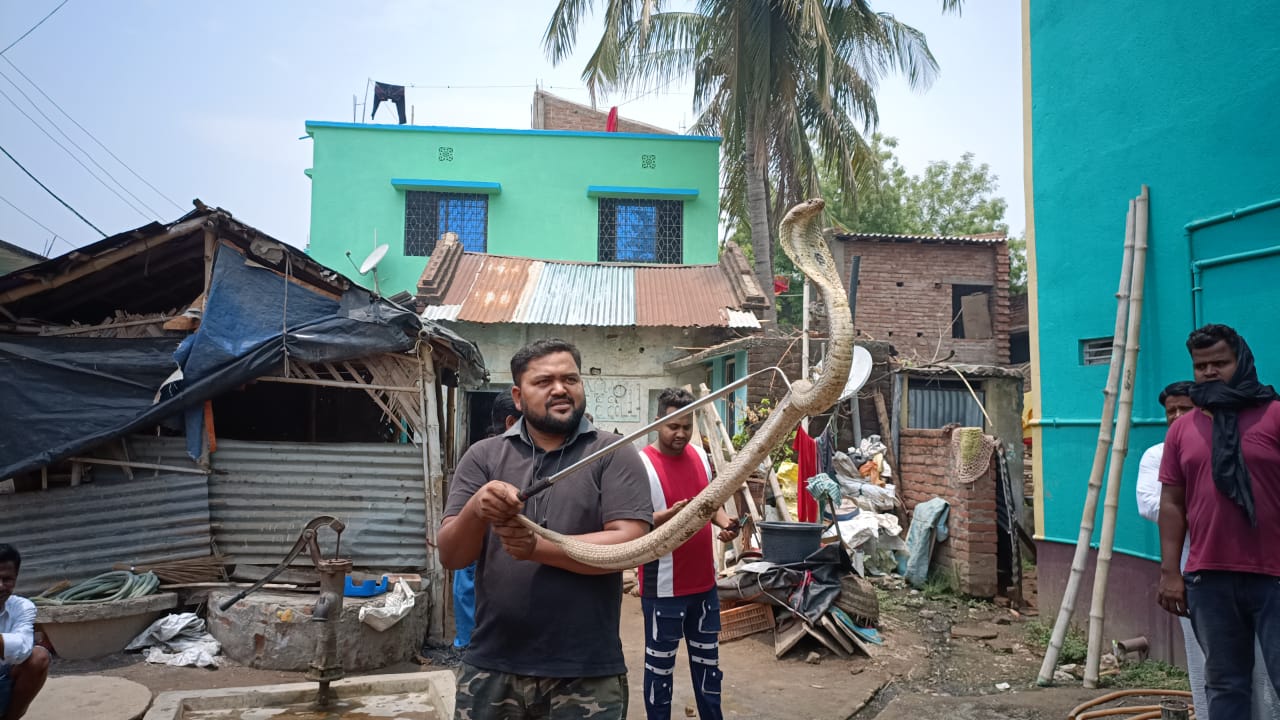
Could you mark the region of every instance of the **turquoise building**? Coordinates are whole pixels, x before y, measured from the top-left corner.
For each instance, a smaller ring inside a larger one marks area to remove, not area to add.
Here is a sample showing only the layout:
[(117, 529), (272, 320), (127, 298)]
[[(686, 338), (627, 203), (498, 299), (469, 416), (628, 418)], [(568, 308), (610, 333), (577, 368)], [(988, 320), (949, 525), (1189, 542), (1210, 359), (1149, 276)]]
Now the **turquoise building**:
[[(522, 130), (359, 124), (309, 121), (305, 131), (313, 139), (312, 200), (309, 252), (319, 262), (335, 268), (350, 268), (347, 252), (357, 265), (378, 244), (389, 244), (389, 252), (377, 269), (380, 289), (387, 294), (403, 291), (416, 293), (418, 280), (436, 243), (445, 232), (454, 232), (468, 251), (554, 260), (672, 264), (709, 264), (718, 261), (717, 228), (719, 213), (719, 139), (713, 137), (568, 130)], [(358, 280), (371, 287), (368, 274)]]
[[(1071, 4), (1046, 0), (1023, 0), (1024, 106), (1033, 391), (1031, 429), (1035, 460), (1036, 532), (1040, 545), (1040, 584), (1043, 612), (1054, 612), (1060, 600), (1080, 522), (1090, 465), (1096, 444), (1115, 315), (1127, 200), (1150, 186), (1149, 249), (1130, 450), (1125, 465), (1107, 613), (1107, 639), (1147, 635), (1156, 657), (1174, 658), (1181, 651), (1175, 623), (1154, 604), (1159, 550), (1157, 527), (1137, 515), (1134, 488), (1141, 452), (1162, 440), (1166, 425), (1156, 395), (1169, 382), (1191, 378), (1191, 366), (1184, 342), (1190, 330), (1209, 321), (1236, 326), (1254, 347), (1262, 382), (1280, 383), (1280, 318), (1275, 311), (1280, 268), (1280, 16), (1268, 2), (1253, 0), (1194, 7), (1184, 3), (1092, 2)], [(1078, 621), (1087, 617), (1089, 597), (1087, 584), (1076, 603)]]

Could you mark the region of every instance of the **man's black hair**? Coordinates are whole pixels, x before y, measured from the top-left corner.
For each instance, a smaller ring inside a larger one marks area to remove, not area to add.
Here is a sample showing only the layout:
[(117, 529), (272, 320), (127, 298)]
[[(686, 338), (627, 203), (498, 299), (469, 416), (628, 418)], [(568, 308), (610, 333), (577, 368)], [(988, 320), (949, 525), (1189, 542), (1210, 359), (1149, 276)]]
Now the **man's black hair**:
[(1163, 408), (1168, 397), (1189, 397), (1193, 383), (1189, 381), (1177, 381), (1166, 386), (1161, 392), (1158, 397), (1159, 404)]
[(694, 397), (689, 391), (682, 388), (670, 387), (661, 391), (657, 400), (658, 416), (663, 416), (667, 414), (672, 410), (686, 407), (694, 402)]
[(491, 424), (490, 433), (495, 434), (501, 434), (506, 431), (506, 418), (511, 417), (520, 418), (523, 414), (516, 406), (509, 389), (497, 394), (493, 403), (491, 411)]
[(1220, 324), (1208, 324), (1195, 330), (1189, 335), (1186, 344), (1189, 351), (1208, 348), (1221, 341), (1225, 341), (1234, 354), (1238, 345), (1240, 338), (1236, 330), (1228, 326)]
[(513, 383), (519, 385), (523, 374), (530, 362), (545, 356), (560, 352), (567, 352), (571, 354), (577, 367), (581, 370), (582, 362), (580, 353), (576, 346), (564, 340), (557, 338), (549, 338), (532, 342), (517, 351), (511, 360), (511, 374)]
[(13, 563), (15, 572), (20, 571), (21, 561), (21, 556), (17, 548), (12, 545), (4, 543), (0, 543), (0, 564), (9, 563)]

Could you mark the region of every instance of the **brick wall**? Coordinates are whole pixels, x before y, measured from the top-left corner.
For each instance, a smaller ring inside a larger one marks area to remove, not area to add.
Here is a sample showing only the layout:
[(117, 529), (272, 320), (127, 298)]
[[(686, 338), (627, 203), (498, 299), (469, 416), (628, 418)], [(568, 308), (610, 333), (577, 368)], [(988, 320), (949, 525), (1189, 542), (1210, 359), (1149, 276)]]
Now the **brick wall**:
[(949, 522), (949, 539), (935, 547), (933, 566), (949, 569), (959, 581), (959, 590), (968, 595), (986, 598), (993, 597), (997, 591), (996, 474), (994, 465), (980, 478), (970, 485), (962, 485), (950, 479), (952, 463), (950, 431), (905, 428), (900, 431), (899, 487), (909, 514), (920, 503), (940, 496), (950, 504)]
[[(852, 256), (862, 256), (854, 324), (861, 338), (891, 343), (905, 359), (931, 360), (936, 356), (944, 359), (951, 350), (955, 351), (953, 362), (994, 365), (1008, 364), (1010, 315), (1008, 280), (1009, 267), (1006, 243), (984, 243), (896, 242), (870, 240), (838, 239), (832, 242), (833, 253), (847, 287)], [(993, 290), (990, 306), (993, 338), (980, 340), (952, 338), (952, 285), (989, 285)]]
[[(575, 103), (545, 92), (539, 91), (534, 95), (532, 125), (534, 129), (582, 131), (602, 132), (606, 130), (608, 111), (594, 110), (588, 106)], [(643, 123), (619, 117), (617, 130), (621, 132), (649, 134), (675, 134), (671, 131)]]

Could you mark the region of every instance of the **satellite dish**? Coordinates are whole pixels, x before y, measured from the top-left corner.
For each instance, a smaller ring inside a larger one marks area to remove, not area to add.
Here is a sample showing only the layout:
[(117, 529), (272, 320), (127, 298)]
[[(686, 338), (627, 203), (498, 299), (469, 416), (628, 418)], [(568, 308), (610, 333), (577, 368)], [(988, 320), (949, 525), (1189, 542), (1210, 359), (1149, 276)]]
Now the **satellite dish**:
[(844, 401), (853, 397), (868, 380), (874, 364), (871, 354), (862, 346), (854, 346), (853, 351), (853, 357), (849, 376), (839, 400)]
[(366, 258), (360, 266), (359, 271), (361, 275), (366, 274), (375, 269), (385, 256), (389, 249), (389, 244), (383, 244), (377, 246)]

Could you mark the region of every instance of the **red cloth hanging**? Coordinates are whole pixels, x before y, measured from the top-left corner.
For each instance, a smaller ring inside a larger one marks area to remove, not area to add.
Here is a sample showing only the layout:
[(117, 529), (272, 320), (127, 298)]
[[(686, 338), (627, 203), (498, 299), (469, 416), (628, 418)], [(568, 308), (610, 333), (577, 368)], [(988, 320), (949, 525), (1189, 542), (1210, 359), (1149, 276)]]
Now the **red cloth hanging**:
[(817, 447), (815, 440), (801, 427), (797, 427), (793, 448), (796, 453), (798, 469), (797, 504), (798, 522), (820, 522), (817, 500), (807, 490), (807, 480), (818, 474)]
[(618, 109), (615, 105), (609, 111), (606, 124), (606, 132), (618, 132)]

